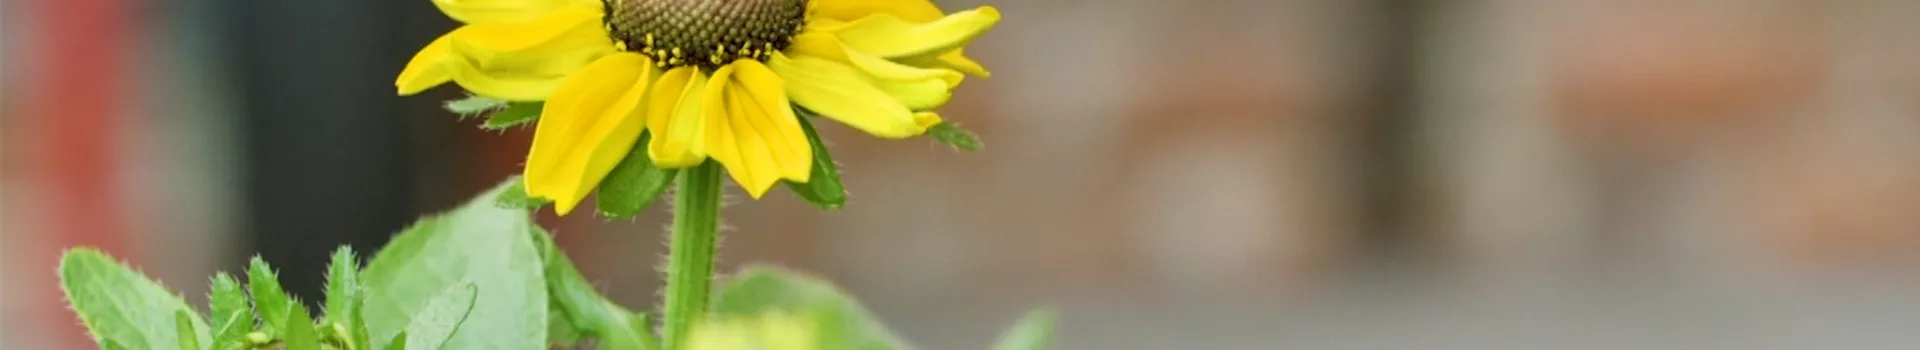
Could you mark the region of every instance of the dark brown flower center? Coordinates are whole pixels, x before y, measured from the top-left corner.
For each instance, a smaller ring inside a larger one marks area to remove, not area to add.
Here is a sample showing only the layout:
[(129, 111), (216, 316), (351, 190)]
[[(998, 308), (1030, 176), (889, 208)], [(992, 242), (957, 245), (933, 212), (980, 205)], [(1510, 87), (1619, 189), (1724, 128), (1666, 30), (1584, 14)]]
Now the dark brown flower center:
[(660, 67), (696, 66), (710, 71), (720, 66), (738, 59), (767, 60), (773, 52), (785, 48), (804, 23), (807, 0), (602, 0), (606, 7), (605, 25), (610, 34), (625, 50), (650, 56)]

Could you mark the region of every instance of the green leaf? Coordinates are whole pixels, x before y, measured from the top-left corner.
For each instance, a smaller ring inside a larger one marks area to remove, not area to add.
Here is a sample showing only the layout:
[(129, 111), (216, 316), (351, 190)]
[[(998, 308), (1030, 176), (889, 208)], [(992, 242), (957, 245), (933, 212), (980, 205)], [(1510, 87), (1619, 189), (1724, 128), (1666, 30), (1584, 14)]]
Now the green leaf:
[(349, 329), (351, 336), (350, 340), (354, 350), (365, 349), (373, 349), (370, 336), (366, 326), (364, 309), (365, 301), (365, 297), (354, 300), (351, 322), (354, 326)]
[(720, 317), (749, 317), (757, 314), (773, 312), (789, 312), (810, 313), (819, 316), (821, 349), (877, 350), (882, 349), (912, 349), (906, 343), (895, 335), (854, 299), (826, 281), (796, 272), (768, 266), (751, 266), (741, 271), (722, 285), (716, 296), (712, 313)]
[(527, 193), (524, 186), (524, 179), (518, 176), (514, 176), (509, 180), (511, 184), (509, 188), (501, 192), (498, 198), (495, 202), (497, 206), (507, 209), (517, 209), (536, 210), (552, 201), (544, 198), (534, 197)]
[(296, 302), (286, 315), (282, 322), (284, 335), (284, 342), (287, 350), (320, 350), (320, 340), (311, 317), (305, 306), (300, 305)]
[(545, 102), (510, 102), (504, 108), (492, 113), (482, 125), (483, 128), (491, 130), (501, 130), (538, 120)]
[[(807, 118), (801, 118), (800, 123), (812, 148), (813, 158), (808, 183), (797, 183), (789, 181), (782, 181), (791, 191), (809, 203), (826, 210), (835, 210), (845, 205), (847, 195), (841, 180), (838, 168), (825, 144)], [(810, 115), (810, 112), (796, 108), (797, 112)]]
[[(371, 348), (387, 348), (390, 339), (421, 317), (428, 304), (450, 287), (472, 283), (478, 292), (467, 323), (460, 326), (443, 345), (449, 349), (537, 349), (545, 346), (549, 303), (540, 253), (529, 236), (539, 232), (527, 210), (502, 208), (493, 204), (511, 187), (511, 183), (503, 183), (453, 211), (422, 219), (390, 241), (367, 265), (361, 276), (365, 294), (365, 324), (373, 343)], [(413, 338), (424, 338), (422, 334), (414, 333)]]
[(944, 122), (931, 126), (926, 133), (937, 141), (961, 151), (970, 152), (977, 151), (984, 146), (976, 134), (950, 122)]
[(621, 350), (649, 350), (658, 348), (658, 341), (651, 332), (644, 316), (638, 316), (600, 295), (556, 245), (548, 235), (541, 233), (533, 236), (536, 245), (540, 246), (546, 261), (546, 272), (547, 282), (554, 304), (574, 328), (599, 341), (604, 349)]
[(465, 283), (447, 288), (432, 299), (421, 309), (406, 327), (404, 333), (414, 335), (409, 338), (406, 347), (412, 349), (440, 349), (447, 345), (453, 336), (469, 318), (474, 310), (478, 292), (474, 283)]
[(104, 350), (131, 350), (127, 346), (121, 345), (119, 343), (109, 340), (103, 340), (103, 344), (100, 344)]
[(225, 272), (218, 272), (212, 280), (209, 299), (213, 336), (210, 344), (212, 349), (224, 349), (245, 347), (245, 334), (254, 327), (253, 311), (239, 282), (231, 275)]
[(1033, 310), (1025, 315), (1010, 329), (1001, 335), (994, 345), (992, 350), (1046, 350), (1051, 348), (1050, 343), (1056, 320), (1056, 314), (1052, 311), (1047, 309)]
[(329, 324), (338, 324), (350, 328), (357, 327), (357, 324), (352, 324), (354, 307), (354, 302), (360, 298), (359, 270), (356, 256), (350, 247), (343, 245), (337, 249), (332, 256), (326, 280), (325, 318)]
[[(194, 313), (194, 309), (175, 293), (94, 248), (75, 248), (63, 253), (59, 268), (60, 283), (67, 300), (97, 343), (104, 347), (115, 347), (135, 349), (155, 349), (187, 343), (182, 337), (176, 316), (181, 312)], [(193, 328), (193, 344), (208, 344), (211, 338), (204, 320), (191, 316), (188, 321)]]
[(261, 328), (271, 337), (276, 339), (284, 337), (286, 324), (282, 322), (287, 319), (289, 314), (296, 306), (277, 280), (277, 276), (270, 266), (260, 257), (256, 255), (251, 259), (248, 271), (248, 285), (251, 291), (254, 303), (254, 308), (263, 324)]
[[(654, 333), (652, 329), (653, 324), (649, 315), (645, 313), (628, 313), (628, 320), (629, 325), (628, 330), (637, 336), (640, 346), (636, 349), (643, 350), (653, 350), (662, 349), (661, 340)], [(604, 302), (608, 308), (622, 310), (618, 305), (609, 300)]]
[(408, 337), (406, 331), (402, 331), (392, 338), (388, 340), (387, 345), (383, 349), (390, 350), (403, 350), (407, 349)]
[(630, 152), (602, 181), (598, 186), (597, 207), (600, 214), (610, 219), (627, 219), (641, 212), (672, 184), (679, 171), (659, 168), (653, 164), (646, 150), (651, 134), (642, 134)]
[(198, 350), (203, 349), (199, 344), (198, 339), (200, 334), (195, 327), (194, 318), (188, 310), (177, 310), (175, 313), (174, 322), (176, 329), (176, 333), (179, 343), (180, 349)]
[(457, 100), (451, 100), (444, 103), (443, 107), (447, 110), (465, 117), (475, 116), (498, 109), (504, 108), (507, 104), (507, 101), (476, 95), (469, 95), (468, 97)]
[(548, 333), (547, 344), (551, 347), (573, 348), (586, 336), (577, 326), (573, 325), (556, 300), (549, 304)]

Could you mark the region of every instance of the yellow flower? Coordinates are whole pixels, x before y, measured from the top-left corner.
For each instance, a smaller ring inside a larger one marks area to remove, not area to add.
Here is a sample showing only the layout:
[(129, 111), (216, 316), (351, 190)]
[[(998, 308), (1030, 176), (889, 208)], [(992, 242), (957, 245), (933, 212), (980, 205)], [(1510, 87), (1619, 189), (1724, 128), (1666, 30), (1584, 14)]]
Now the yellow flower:
[(724, 166), (732, 178), (757, 200), (778, 181), (808, 182), (813, 153), (792, 107), (796, 105), (878, 137), (896, 139), (920, 135), (941, 119), (932, 110), (946, 103), (965, 73), (985, 77), (989, 72), (961, 52), (962, 47), (997, 23), (1001, 15), (991, 6), (946, 14), (926, 0), (432, 0), (445, 14), (466, 24), (431, 42), (413, 57), (394, 82), (401, 96), (451, 82), (479, 95), (515, 101), (545, 101), (524, 172), (528, 194), (554, 200), (558, 213), (567, 214), (628, 154), (643, 132), (652, 135), (645, 151), (657, 167), (686, 168), (711, 159)]
[(814, 319), (782, 312), (770, 312), (751, 317), (732, 317), (722, 320), (705, 322), (694, 328), (687, 342), (687, 349), (692, 350), (816, 350), (820, 348), (818, 333), (819, 329)]

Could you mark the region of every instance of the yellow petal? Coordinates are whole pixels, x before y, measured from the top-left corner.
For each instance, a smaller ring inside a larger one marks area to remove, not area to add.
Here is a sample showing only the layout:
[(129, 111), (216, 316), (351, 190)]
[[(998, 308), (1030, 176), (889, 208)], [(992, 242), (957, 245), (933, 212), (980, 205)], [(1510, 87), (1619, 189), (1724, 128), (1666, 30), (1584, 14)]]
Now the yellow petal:
[(842, 62), (850, 61), (846, 54), (847, 49), (832, 32), (823, 30), (815, 31), (805, 31), (791, 39), (789, 46), (782, 51), (788, 55), (803, 56), (810, 56)]
[(785, 52), (791, 55), (811, 56), (849, 64), (877, 79), (899, 81), (914, 81), (930, 79), (937, 79), (947, 82), (949, 87), (957, 85), (964, 77), (960, 72), (945, 69), (917, 67), (892, 61), (856, 50), (846, 45), (831, 33), (823, 32), (809, 32), (796, 36)]
[(533, 75), (515, 74), (508, 72), (482, 72), (464, 60), (455, 59), (443, 62), (444, 69), (456, 84), (467, 90), (479, 95), (514, 101), (544, 101), (563, 81), (566, 75)]
[(597, 9), (583, 7), (566, 7), (533, 20), (524, 22), (477, 24), (464, 26), (452, 32), (451, 50), (480, 70), (491, 72), (508, 72), (531, 75), (565, 75), (604, 55), (614, 52), (615, 48), (603, 29)]
[(919, 111), (935, 109), (947, 103), (951, 99), (953, 89), (944, 82), (937, 79), (926, 79), (915, 81), (903, 81), (869, 80), (873, 87), (885, 93), (895, 101), (910, 110)]
[(910, 110), (885, 92), (875, 87), (857, 70), (844, 64), (812, 57), (788, 57), (777, 52), (769, 62), (769, 68), (785, 81), (785, 92), (795, 103), (829, 118), (842, 122), (875, 136), (894, 139), (910, 137), (924, 133), (925, 127), (915, 124)]
[(755, 199), (760, 198), (783, 178), (798, 182), (808, 182), (812, 157), (810, 145), (782, 91), (781, 79), (758, 61), (741, 60), (718, 70), (708, 88), (725, 88), (715, 103), (709, 104), (709, 155), (727, 168), (730, 175)]
[(836, 28), (820, 30), (831, 30), (847, 45), (858, 51), (890, 59), (909, 59), (919, 57), (937, 57), (959, 49), (994, 26), (1001, 18), (996, 8), (988, 6), (952, 14), (933, 22), (914, 23), (889, 14), (878, 14), (866, 17)]
[(779, 164), (781, 177), (792, 181), (804, 183), (809, 181), (812, 160), (811, 145), (807, 139), (785, 90), (785, 81), (764, 64), (756, 61), (739, 61), (734, 75), (748, 107), (758, 109), (769, 123), (764, 126), (762, 134), (769, 136)]
[(677, 168), (697, 165), (707, 157), (705, 137), (706, 117), (702, 112), (705, 102), (703, 98), (706, 91), (707, 77), (695, 67), (680, 67), (667, 72), (656, 82), (647, 108), (649, 116), (647, 126), (653, 135), (648, 146), (648, 154), (658, 166), (665, 168)]
[[(751, 169), (743, 164), (739, 145), (732, 128), (737, 126), (729, 124), (730, 102), (727, 98), (725, 91), (735, 67), (730, 64), (716, 70), (706, 87), (701, 91), (702, 117), (705, 123), (705, 136), (703, 140), (709, 157), (727, 168), (729, 175), (735, 178), (736, 182), (744, 185), (751, 183), (747, 179), (752, 178)], [(751, 194), (751, 186), (746, 186)]]
[(939, 19), (944, 13), (929, 0), (814, 0), (809, 3), (813, 6), (813, 14), (825, 18), (845, 21), (849, 21), (877, 14), (889, 14), (913, 22), (927, 22)]
[(920, 64), (910, 61), (906, 63), (918, 66), (950, 69), (962, 72), (966, 74), (985, 78), (991, 76), (991, 73), (981, 64), (964, 55), (964, 49), (956, 49), (958, 50), (940, 56), (925, 64)]
[(444, 60), (452, 59), (450, 35), (442, 35), (423, 48), (412, 57), (396, 79), (395, 84), (398, 94), (404, 96), (414, 94), (450, 81), (452, 77), (440, 63)]
[(447, 35), (450, 55), (438, 62), (455, 83), (477, 94), (499, 98), (524, 101), (543, 100), (555, 90), (568, 75), (600, 57), (616, 51), (602, 32), (598, 32), (597, 15), (586, 9), (572, 7), (556, 11), (531, 22), (478, 24), (464, 26)]
[(883, 59), (848, 50), (847, 55), (853, 66), (865, 74), (869, 82), (911, 110), (926, 110), (938, 107), (950, 100), (953, 88), (959, 84), (963, 78), (962, 74), (954, 70), (920, 68), (899, 64)]
[(801, 56), (816, 57), (848, 64), (860, 71), (865, 79), (877, 88), (912, 110), (924, 110), (936, 108), (946, 103), (951, 97), (952, 88), (958, 85), (964, 77), (960, 72), (946, 69), (916, 67), (898, 63), (857, 51), (843, 44), (832, 35), (819, 32), (798, 35), (786, 51)]
[(494, 23), (523, 21), (533, 19), (553, 10), (578, 1), (570, 0), (432, 0), (433, 4), (449, 17), (464, 23)]
[(528, 194), (555, 200), (556, 212), (563, 215), (571, 211), (612, 169), (631, 149), (644, 128), (646, 115), (637, 108), (643, 99), (652, 75), (651, 62), (644, 56), (627, 52), (603, 57), (567, 78), (544, 105), (524, 172)]
[(937, 113), (931, 112), (916, 112), (914, 115), (915, 122), (922, 127), (930, 128), (935, 125), (939, 124), (944, 121)]

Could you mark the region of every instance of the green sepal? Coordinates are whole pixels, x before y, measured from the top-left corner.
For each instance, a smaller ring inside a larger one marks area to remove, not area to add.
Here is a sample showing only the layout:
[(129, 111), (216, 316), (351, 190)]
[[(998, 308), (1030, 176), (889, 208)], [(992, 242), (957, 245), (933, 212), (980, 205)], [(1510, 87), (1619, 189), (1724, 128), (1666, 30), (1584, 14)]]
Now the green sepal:
[[(799, 123), (806, 135), (812, 150), (813, 160), (810, 169), (809, 181), (805, 183), (798, 183), (790, 181), (782, 181), (795, 195), (823, 210), (834, 210), (842, 207), (846, 204), (847, 195), (839, 174), (838, 166), (834, 161), (829, 151), (808, 118), (799, 118)], [(795, 107), (796, 113), (810, 117), (813, 113)]]
[(211, 329), (213, 336), (210, 348), (220, 350), (247, 347), (245, 335), (254, 325), (253, 310), (239, 282), (231, 275), (225, 272), (217, 272), (211, 283), (209, 296)]
[(927, 130), (927, 134), (935, 140), (941, 143), (961, 151), (968, 152), (973, 152), (977, 151), (984, 146), (976, 134), (959, 126), (959, 125), (949, 122), (942, 122), (931, 127)]
[(291, 326), (284, 323), (292, 309), (300, 306), (296, 305), (278, 282), (276, 274), (268, 264), (260, 257), (256, 255), (250, 261), (248, 272), (248, 285), (253, 297), (254, 308), (262, 321), (262, 328), (270, 337), (278, 339), (286, 337), (286, 327)]
[(492, 130), (502, 130), (535, 121), (540, 115), (544, 105), (544, 101), (536, 102), (510, 102), (503, 108), (490, 114), (482, 125), (482, 128)]
[(450, 112), (457, 114), (463, 117), (468, 117), (477, 116), (485, 113), (504, 108), (508, 102), (503, 100), (477, 95), (470, 95), (465, 98), (447, 101), (443, 104), (443, 108)]
[(507, 189), (503, 190), (495, 200), (495, 204), (501, 208), (512, 209), (535, 210), (552, 202), (544, 198), (531, 196), (526, 191), (523, 177), (516, 176), (511, 179), (511, 184)]
[(626, 219), (638, 214), (653, 202), (671, 186), (679, 171), (675, 169), (663, 169), (656, 166), (645, 150), (652, 133), (645, 133), (637, 140), (629, 153), (601, 182), (597, 188), (597, 209), (601, 215), (609, 219)]
[(482, 128), (493, 130), (500, 130), (523, 124), (537, 120), (544, 105), (544, 101), (533, 101), (527, 102), (509, 101), (478, 95), (470, 95), (464, 98), (445, 102), (442, 107), (452, 113), (460, 115), (462, 119), (486, 115), (486, 120), (482, 123)]
[(609, 219), (627, 219), (644, 210), (668, 188), (674, 186), (674, 177), (680, 176), (680, 169), (660, 169), (647, 154), (647, 140), (653, 137), (653, 133), (643, 133), (634, 144), (634, 149), (623, 158), (599, 184), (599, 196), (594, 200), (600, 213)]

